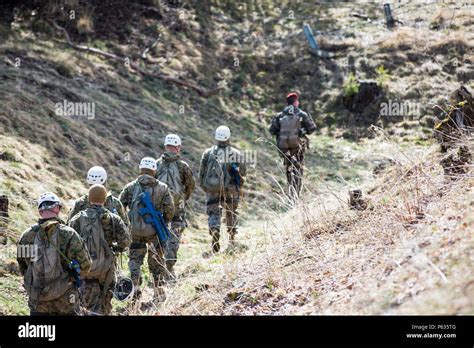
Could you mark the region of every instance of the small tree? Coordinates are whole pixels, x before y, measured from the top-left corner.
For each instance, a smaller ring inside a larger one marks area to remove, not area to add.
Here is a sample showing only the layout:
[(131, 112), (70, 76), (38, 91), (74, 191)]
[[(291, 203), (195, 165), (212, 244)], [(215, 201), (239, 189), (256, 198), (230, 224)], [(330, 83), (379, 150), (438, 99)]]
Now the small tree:
[(348, 76), (344, 82), (343, 87), (344, 98), (345, 97), (349, 97), (358, 93), (360, 85), (355, 76), (354, 73), (350, 72)]
[(385, 69), (383, 65), (381, 65), (375, 69), (377, 70), (375, 71), (377, 76), (376, 79), (377, 84), (381, 87), (385, 87), (386, 83), (390, 79), (391, 75), (390, 75), (388, 70)]

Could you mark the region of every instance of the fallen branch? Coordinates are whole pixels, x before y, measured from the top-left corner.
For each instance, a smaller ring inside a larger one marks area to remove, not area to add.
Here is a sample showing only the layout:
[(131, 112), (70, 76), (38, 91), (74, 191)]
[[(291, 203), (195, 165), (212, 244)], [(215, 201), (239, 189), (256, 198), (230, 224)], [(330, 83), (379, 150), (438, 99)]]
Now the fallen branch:
[[(129, 66), (136, 71), (145, 76), (156, 77), (177, 85), (186, 87), (191, 89), (197, 92), (200, 96), (205, 97), (209, 97), (219, 92), (219, 88), (209, 90), (196, 84), (193, 82), (187, 81), (172, 77), (168, 75), (160, 73), (151, 73), (143, 69), (137, 64), (130, 61)], [(124, 57), (92, 47), (82, 45), (78, 45), (72, 42), (67, 30), (59, 25), (54, 21), (52, 23), (57, 30), (61, 31), (64, 35), (66, 39), (67, 45), (77, 50), (91, 53), (95, 54), (111, 59), (122, 62), (126, 61), (127, 57)]]
[(370, 21), (370, 18), (366, 15), (365, 15), (358, 13), (352, 13), (351, 16), (363, 19), (363, 20)]

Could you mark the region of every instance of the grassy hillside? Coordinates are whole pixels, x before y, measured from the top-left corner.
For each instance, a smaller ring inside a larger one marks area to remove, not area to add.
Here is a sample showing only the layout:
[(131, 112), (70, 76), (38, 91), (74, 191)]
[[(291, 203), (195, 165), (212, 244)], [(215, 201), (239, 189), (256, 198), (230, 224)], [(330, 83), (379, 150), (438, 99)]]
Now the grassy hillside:
[[(91, 165), (102, 165), (109, 171), (109, 188), (116, 193), (137, 174), (137, 163), (143, 155), (160, 156), (164, 136), (172, 131), (181, 135), (184, 143), (183, 155), (197, 175), (201, 152), (213, 143), (213, 130), (222, 123), (231, 127), (233, 144), (243, 150), (257, 151), (258, 165), (250, 171), (242, 207), (244, 218), (241, 237), (248, 248), (235, 255), (223, 254), (209, 261), (200, 258), (209, 243), (205, 216), (204, 195), (199, 188), (193, 197), (189, 216), (192, 222), (183, 242), (177, 271), (184, 277), (162, 308), (147, 308), (143, 312), (178, 313), (300, 313), (472, 312), (472, 305), (441, 305), (437, 295), (454, 289), (459, 292), (464, 281), (460, 278), (467, 261), (457, 241), (465, 240), (470, 222), (464, 213), (473, 197), (466, 195), (472, 185), (469, 175), (453, 185), (443, 184), (431, 130), (435, 121), (442, 116), (449, 94), (462, 83), (472, 91), (474, 70), (472, 5), (453, 2), (430, 4), (402, 3), (393, 7), (394, 16), (404, 23), (391, 30), (386, 29), (380, 4), (354, 3), (312, 4), (308, 2), (274, 1), (239, 2), (223, 1), (160, 2), (146, 1), (113, 5), (113, 1), (67, 1), (62, 6), (19, 8), (11, 28), (0, 22), (0, 194), (8, 194), (12, 205), (8, 232), (11, 250), (20, 233), (36, 220), (35, 199), (44, 190), (56, 191), (68, 205), (87, 190), (84, 177)], [(319, 127), (308, 151), (304, 202), (290, 210), (281, 189), (285, 184), (282, 165), (266, 129), (272, 116), (284, 107), (284, 97), (290, 89), (301, 92), (301, 107), (311, 113)], [(383, 87), (383, 100), (399, 100), (421, 107), (415, 116), (381, 117), (378, 109), (356, 114), (343, 106), (350, 77), (375, 80)], [(404, 202), (420, 173), (406, 181), (406, 171), (414, 160), (422, 166), (437, 186), (423, 188), (424, 205), (440, 216), (407, 228), (393, 223), (406, 205), (392, 210), (392, 202)], [(0, 311), (7, 314), (27, 313), (14, 259), (8, 252), (0, 266), (5, 292), (0, 299)], [(397, 250), (403, 237), (411, 244), (417, 235), (431, 239), (424, 265), (433, 281), (426, 284), (416, 277), (404, 278), (409, 272), (399, 272), (403, 259), (414, 255)], [(360, 242), (369, 253), (354, 266), (354, 275), (343, 275), (333, 270), (348, 267), (341, 258), (321, 258), (321, 248), (341, 248)], [(360, 215), (343, 208), (348, 188), (365, 186), (376, 199), (376, 210)], [(58, 116), (55, 104), (65, 101), (94, 104), (94, 118)], [(310, 23), (321, 47), (335, 56), (329, 60), (311, 55), (302, 31), (303, 23)], [(456, 251), (446, 274), (432, 255), (450, 234), (457, 235), (442, 257)], [(119, 60), (71, 48), (59, 26), (66, 30), (73, 44), (91, 47), (124, 58)], [(401, 164), (385, 175), (375, 178), (372, 169), (388, 160)], [(168, 82), (163, 76), (177, 79), (217, 93), (207, 97), (188, 87)], [(367, 298), (355, 292), (362, 283), (372, 285), (376, 303), (369, 307)], [(409, 297), (428, 303), (430, 290), (439, 288), (433, 297), (437, 304), (417, 306)], [(382, 266), (395, 269), (387, 275), (393, 281), (377, 288), (383, 273)], [(397, 295), (402, 297), (403, 305), (389, 306)], [(456, 278), (447, 286), (440, 273)], [(456, 212), (439, 211), (435, 204), (450, 207)], [(388, 255), (377, 252), (379, 246), (390, 249)], [(457, 221), (444, 230), (442, 222)], [(368, 20), (352, 16), (355, 12), (367, 16)], [(370, 128), (372, 124), (383, 128), (383, 133)], [(438, 191), (447, 192), (440, 197), (433, 196)], [(275, 308), (267, 304), (277, 298)]]

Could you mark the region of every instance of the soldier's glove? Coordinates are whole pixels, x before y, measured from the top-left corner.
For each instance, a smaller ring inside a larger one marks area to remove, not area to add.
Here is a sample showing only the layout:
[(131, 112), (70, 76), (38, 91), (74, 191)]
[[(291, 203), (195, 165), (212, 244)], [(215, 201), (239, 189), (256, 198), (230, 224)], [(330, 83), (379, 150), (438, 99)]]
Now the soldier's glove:
[(301, 137), (305, 136), (306, 132), (307, 133), (306, 129), (303, 128), (299, 130), (299, 136)]

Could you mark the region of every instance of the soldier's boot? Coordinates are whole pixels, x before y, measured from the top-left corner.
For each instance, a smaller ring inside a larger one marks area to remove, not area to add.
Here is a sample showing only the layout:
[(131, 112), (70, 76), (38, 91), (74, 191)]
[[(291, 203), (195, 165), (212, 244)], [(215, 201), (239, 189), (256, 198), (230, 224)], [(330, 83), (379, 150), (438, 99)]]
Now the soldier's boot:
[(237, 241), (236, 242), (235, 236), (237, 233), (237, 229), (235, 228), (231, 228), (233, 229), (229, 230), (229, 245), (227, 249), (227, 252), (232, 253), (239, 251), (247, 250), (248, 248), (248, 246)]
[(233, 252), (237, 250), (238, 244), (235, 240), (235, 238), (236, 230), (233, 228), (229, 229), (228, 228), (229, 237), (229, 241), (228, 252), (234, 253)]
[(219, 242), (220, 236), (219, 232), (215, 230), (211, 230), (212, 240), (212, 250), (214, 253), (218, 253), (220, 249), (220, 244)]
[(166, 261), (166, 266), (167, 270), (166, 277), (166, 281), (173, 283), (176, 282), (176, 275), (174, 270), (174, 266), (175, 262), (173, 261)]
[(203, 255), (204, 258), (208, 258), (219, 252), (220, 248), (220, 244), (219, 240), (220, 238), (220, 234), (219, 230), (215, 229), (210, 229), (210, 233), (212, 238), (211, 246), (211, 250), (208, 252), (204, 252)]
[(142, 294), (140, 287), (141, 281), (141, 276), (139, 279), (133, 278), (132, 279), (134, 290), (131, 303), (133, 307), (140, 299)]
[(154, 292), (153, 301), (156, 305), (157, 304), (164, 302), (166, 299), (166, 295), (163, 287), (159, 281), (155, 281), (154, 284)]

